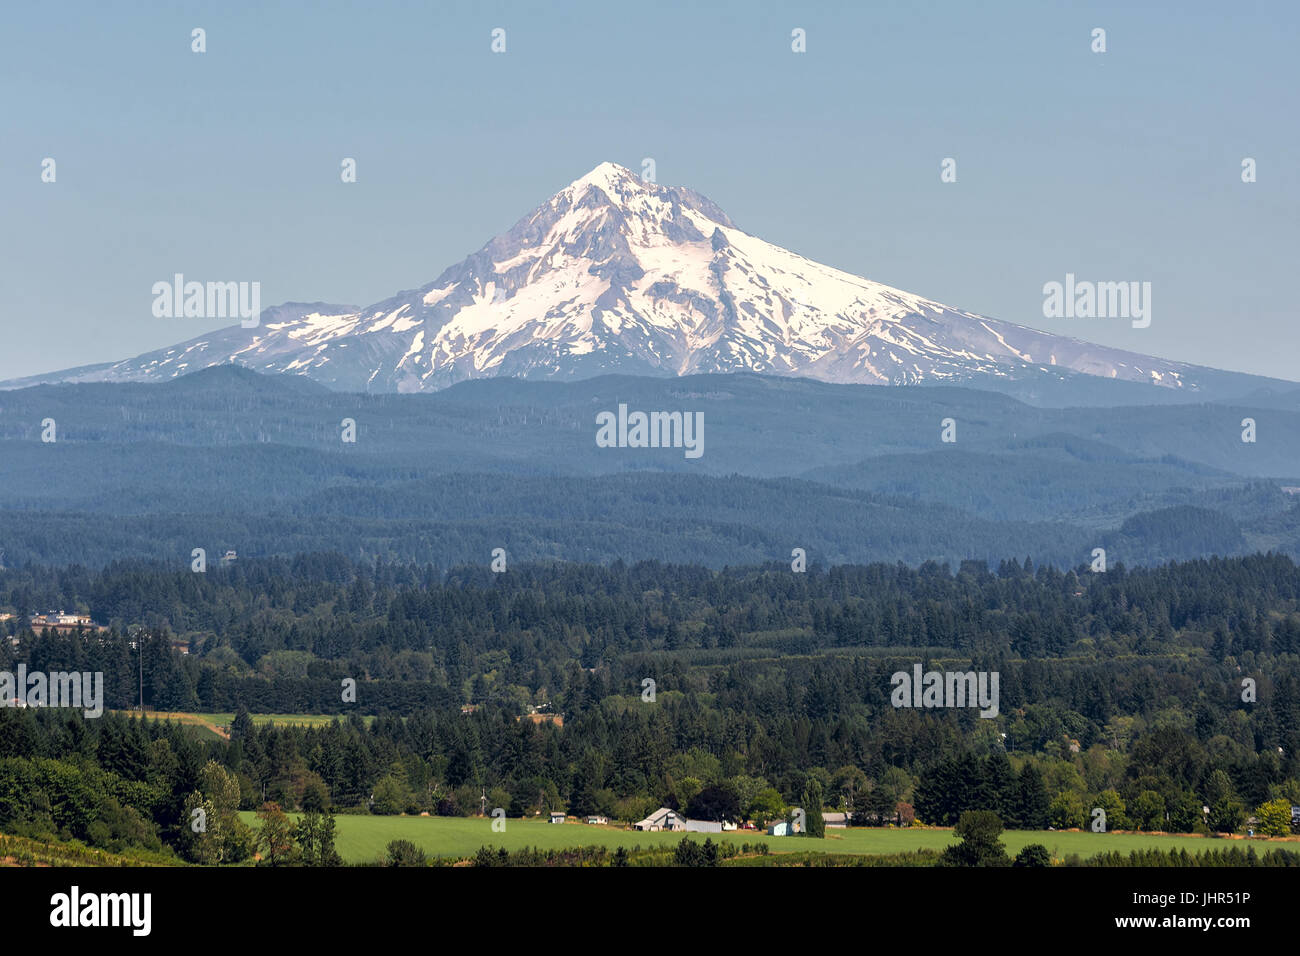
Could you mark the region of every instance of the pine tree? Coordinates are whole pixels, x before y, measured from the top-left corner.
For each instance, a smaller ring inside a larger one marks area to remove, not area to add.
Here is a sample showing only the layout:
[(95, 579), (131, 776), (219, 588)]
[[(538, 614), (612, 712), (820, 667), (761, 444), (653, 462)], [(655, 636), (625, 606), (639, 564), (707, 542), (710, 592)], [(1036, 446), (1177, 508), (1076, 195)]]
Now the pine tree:
[(816, 778), (809, 777), (803, 793), (803, 798), (805, 817), (805, 836), (821, 839), (825, 837), (825, 824), (823, 816), (823, 802), (824, 796), (822, 786)]
[(1017, 796), (1013, 827), (1034, 830), (1045, 829), (1049, 822), (1048, 812), (1050, 804), (1049, 796), (1042, 775), (1034, 764), (1027, 762), (1020, 772), (1017, 784)]

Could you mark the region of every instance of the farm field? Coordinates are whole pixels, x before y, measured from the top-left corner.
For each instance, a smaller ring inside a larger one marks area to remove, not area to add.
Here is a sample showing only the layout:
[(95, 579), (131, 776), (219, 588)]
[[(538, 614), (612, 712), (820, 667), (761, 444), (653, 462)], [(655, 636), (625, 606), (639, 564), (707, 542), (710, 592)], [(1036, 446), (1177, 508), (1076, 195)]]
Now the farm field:
[[(204, 713), (170, 712), (147, 710), (146, 717), (156, 720), (166, 720), (191, 726), (205, 739), (229, 739), (228, 730), (235, 716), (233, 712), (212, 712)], [(278, 726), (322, 727), (337, 719), (347, 719), (335, 715), (313, 714), (260, 714), (254, 713), (249, 715), (255, 726), (260, 727), (273, 723)], [(134, 717), (140, 715), (138, 710), (112, 711)], [(374, 720), (373, 715), (365, 715), (360, 718), (368, 725)]]
[[(250, 716), (255, 726), (260, 727), (268, 723), (284, 726), (288, 725), (310, 727), (319, 727), (326, 726), (335, 720), (344, 720), (348, 718), (337, 715), (323, 714), (267, 714), (251, 713)], [(235, 716), (233, 712), (215, 712), (213, 713), (200, 713), (193, 716), (221, 727), (229, 728)], [(360, 718), (368, 725), (375, 717), (367, 715)]]
[[(201, 739), (212, 740), (228, 740), (230, 736), (206, 715), (183, 712), (171, 712), (147, 710), (144, 716), (150, 720), (168, 721), (185, 725), (194, 729)], [(134, 717), (140, 716), (140, 710), (120, 710), (109, 712)]]
[[(336, 849), (345, 862), (365, 862), (382, 858), (389, 841), (406, 838), (432, 856), (470, 857), (483, 845), (514, 850), (533, 846), (543, 849), (598, 845), (612, 849), (674, 845), (684, 834), (630, 831), (613, 826), (591, 826), (573, 823), (554, 825), (541, 820), (508, 819), (505, 833), (493, 832), (488, 818), (338, 815), (336, 819)], [(773, 853), (816, 851), (866, 855), (904, 853), (924, 849), (940, 850), (956, 840), (949, 829), (852, 828), (828, 831), (825, 840), (771, 836), (747, 830), (717, 834), (689, 834), (698, 841), (710, 837), (737, 844), (765, 842)], [(1179, 848), (1194, 852), (1248, 842), (1259, 850), (1282, 844), (1294, 848), (1297, 841), (1262, 840), (1232, 841), (1193, 836), (1172, 836), (1136, 833), (1097, 834), (1077, 831), (1005, 831), (1001, 839), (1011, 856), (1030, 843), (1043, 843), (1056, 859), (1075, 853), (1084, 858), (1105, 851), (1129, 852), (1141, 848)], [(254, 829), (259, 825), (252, 811), (239, 814)]]

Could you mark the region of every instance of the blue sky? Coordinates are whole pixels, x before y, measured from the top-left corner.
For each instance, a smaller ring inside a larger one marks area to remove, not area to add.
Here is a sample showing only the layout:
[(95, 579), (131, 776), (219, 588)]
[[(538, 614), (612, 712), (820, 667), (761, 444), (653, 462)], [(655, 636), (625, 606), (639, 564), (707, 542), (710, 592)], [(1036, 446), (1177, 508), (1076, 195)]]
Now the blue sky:
[[(607, 3), (84, 3), (10, 6), (0, 44), (0, 379), (130, 356), (230, 323), (153, 317), (151, 286), (180, 272), (195, 280), (260, 280), (263, 306), (289, 300), (367, 304), (426, 283), (601, 160), (636, 168), (653, 156), (659, 182), (689, 185), (718, 202), (743, 229), (816, 260), (974, 312), (1163, 357), (1300, 380), (1294, 285), (1300, 225), (1300, 3), (1121, 2)], [(1151, 281), (1153, 323), (1143, 330), (1121, 320), (1044, 319), (1042, 286), (1070, 272), (1082, 279)], [(340, 183), (342, 158), (357, 159), (358, 183)], [(190, 52), (191, 28), (206, 29), (207, 53)], [(1242, 157), (1257, 160), (1258, 182), (1241, 183)], [(940, 162), (957, 159), (957, 183), (940, 183)], [(492, 28), (506, 29), (507, 53), (489, 51)], [(790, 52), (792, 28), (807, 30), (807, 53)], [(1106, 29), (1107, 53), (1090, 51), (1092, 28)], [(40, 182), (43, 158), (57, 160), (57, 182)]]

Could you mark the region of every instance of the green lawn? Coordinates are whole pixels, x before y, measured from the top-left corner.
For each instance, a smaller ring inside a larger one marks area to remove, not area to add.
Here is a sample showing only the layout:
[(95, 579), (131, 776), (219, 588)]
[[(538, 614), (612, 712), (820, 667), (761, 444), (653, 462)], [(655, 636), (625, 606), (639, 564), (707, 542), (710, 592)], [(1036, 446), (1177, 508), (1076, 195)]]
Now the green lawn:
[[(627, 831), (616, 826), (590, 826), (574, 823), (554, 825), (541, 820), (507, 819), (505, 833), (493, 832), (489, 819), (397, 816), (393, 817), (337, 815), (336, 848), (347, 863), (383, 858), (387, 844), (394, 839), (408, 839), (433, 856), (469, 857), (483, 845), (513, 849), (534, 846), (547, 850), (588, 845), (646, 847), (676, 844), (683, 834)], [(951, 830), (850, 828), (830, 831), (823, 841), (796, 837), (772, 837), (750, 831), (706, 835), (736, 843), (767, 842), (772, 852), (819, 851), (855, 854), (885, 854), (909, 852), (924, 848), (941, 849), (954, 841)], [(1193, 837), (1138, 834), (1095, 834), (1088, 832), (1006, 831), (1001, 839), (1012, 856), (1027, 844), (1042, 843), (1057, 859), (1073, 853), (1084, 857), (1111, 850), (1126, 852), (1144, 847), (1185, 848), (1190, 852), (1227, 846), (1243, 842)], [(241, 817), (254, 828), (258, 825), (253, 812), (242, 812)], [(1251, 841), (1261, 851), (1277, 842)], [(694, 839), (703, 840), (706, 834), (690, 834)], [(1294, 841), (1283, 844), (1295, 849)]]

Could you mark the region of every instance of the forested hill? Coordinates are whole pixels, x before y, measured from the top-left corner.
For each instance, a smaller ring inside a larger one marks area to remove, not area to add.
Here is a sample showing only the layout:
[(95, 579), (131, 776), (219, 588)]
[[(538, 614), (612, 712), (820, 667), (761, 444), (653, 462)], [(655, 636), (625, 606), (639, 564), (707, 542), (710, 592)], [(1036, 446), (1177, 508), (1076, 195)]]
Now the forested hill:
[[(1089, 807), (1105, 807), (1112, 828), (1234, 831), (1264, 801), (1300, 800), (1300, 570), (1286, 557), (1258, 556), (1091, 574), (1021, 564), (905, 567), (881, 564), (794, 572), (782, 566), (711, 571), (694, 565), (518, 566), (504, 573), (464, 567), (446, 575), (410, 565), (361, 565), (330, 555), (306, 555), (197, 574), (129, 561), (103, 570), (28, 568), (0, 572), (0, 604), (21, 614), (0, 628), (0, 669), (103, 670), (109, 707), (131, 706), (143, 671), (145, 704), (163, 710), (339, 714), (344, 720), (313, 729), (233, 721), (231, 741), (201, 741), (181, 725), (43, 708), (0, 708), (0, 827), (22, 834), (62, 833), (106, 848), (170, 844), (189, 854), (187, 801), (219, 784), (231, 810), (274, 800), (286, 808), (334, 806), (378, 813), (478, 814), (482, 795), (514, 816), (559, 808), (633, 821), (663, 804), (702, 814), (776, 816), (811, 799), (854, 810), (868, 826), (916, 815), (928, 823), (951, 824), (964, 809), (994, 809), (1014, 827), (1084, 827)], [(1000, 712), (984, 719), (971, 708), (900, 709), (891, 702), (892, 673), (914, 666), (1000, 673)], [(32, 635), (20, 615), (49, 605), (85, 611), (114, 626), (104, 637)], [(340, 686), (356, 679), (356, 702), (342, 702)], [(177, 638), (189, 641), (188, 657), (171, 648)]]
[[(1043, 442), (1079, 462), (1101, 459), (1175, 466), (1184, 473), (1268, 477), (1300, 476), (1300, 404), (1273, 395), (1194, 405), (1133, 404), (1116, 408), (1042, 408), (993, 392), (961, 387), (843, 385), (746, 373), (662, 378), (611, 375), (567, 384), (502, 379), (466, 382), (434, 394), (386, 395), (331, 392), (295, 375), (264, 376), (236, 366), (218, 366), (159, 384), (90, 384), (43, 386), (0, 392), (0, 443), (40, 444), (46, 418), (56, 421), (59, 448), (171, 445), (186, 448), (223, 448), (262, 444), (346, 455), (351, 468), (406, 467), (428, 474), (474, 471), (535, 474), (604, 474), (634, 469), (721, 475), (784, 476), (891, 454), (1030, 451)], [(702, 412), (705, 422), (704, 455), (687, 459), (680, 448), (598, 448), (594, 416), (623, 404), (630, 410)], [(1256, 442), (1241, 442), (1243, 416), (1257, 421)], [(356, 421), (356, 443), (341, 444), (342, 419)], [(941, 441), (946, 417), (956, 424), (952, 442)], [(299, 465), (320, 459), (302, 455)]]
[[(194, 548), (261, 557), (331, 549), (359, 558), (452, 565), (481, 561), (500, 546), (515, 560), (623, 561), (655, 560), (723, 566), (786, 559), (797, 546), (824, 563), (981, 559), (995, 563), (1011, 555), (1070, 566), (1103, 547), (1110, 561), (1134, 564), (1274, 550), (1300, 556), (1300, 507), (1294, 494), (1300, 472), (1300, 412), (1284, 407), (1211, 405), (1098, 409), (1039, 409), (996, 394), (965, 389), (849, 386), (747, 375), (655, 379), (612, 376), (566, 385), (498, 380), (467, 383), (433, 395), (353, 395), (333, 393), (291, 376), (272, 378), (236, 368), (214, 368), (159, 385), (42, 386), (0, 394), (0, 564), (76, 562), (96, 566), (129, 556), (186, 561)], [(680, 448), (609, 448), (596, 445), (596, 413), (619, 406), (703, 414), (703, 455), (688, 459)], [(1241, 441), (1246, 417), (1256, 419), (1255, 443)], [(355, 423), (355, 442), (345, 442), (345, 419)]]

